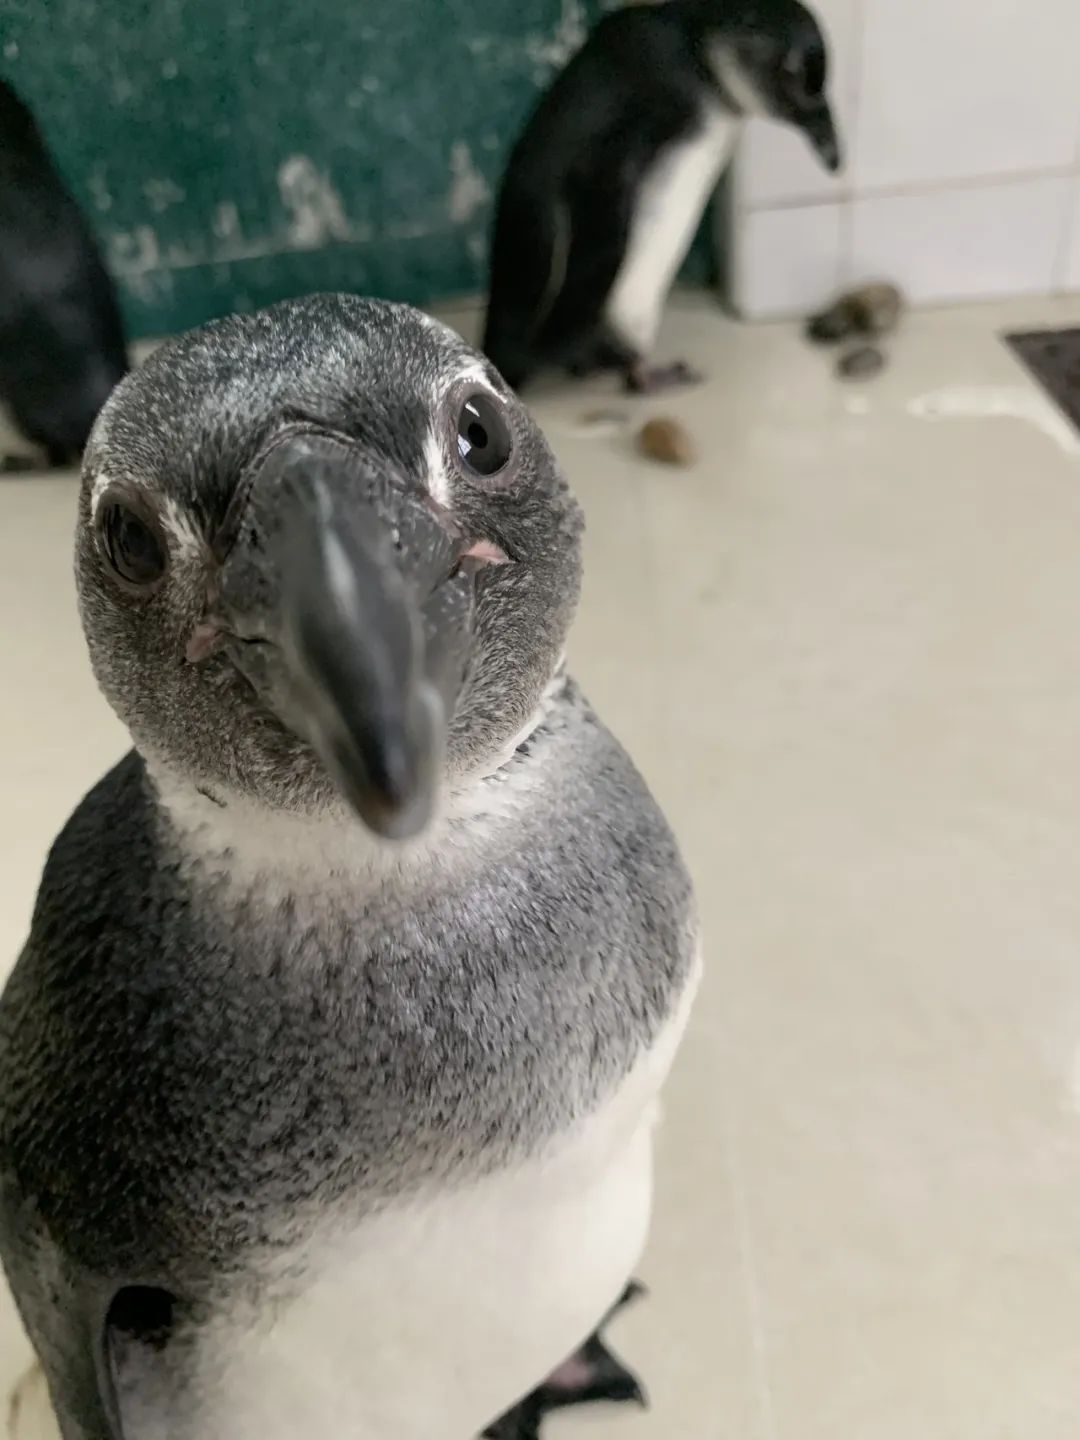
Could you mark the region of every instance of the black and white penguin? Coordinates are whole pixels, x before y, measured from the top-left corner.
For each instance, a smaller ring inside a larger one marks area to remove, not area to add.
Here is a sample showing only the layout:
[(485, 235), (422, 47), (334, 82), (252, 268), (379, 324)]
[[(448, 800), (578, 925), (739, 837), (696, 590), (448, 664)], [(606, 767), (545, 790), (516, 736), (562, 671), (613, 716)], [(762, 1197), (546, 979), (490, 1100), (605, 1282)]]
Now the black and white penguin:
[(89, 226), (53, 164), (32, 114), (12, 88), (0, 79), (0, 399), (25, 437), (43, 450), (50, 466), (77, 463), (99, 409), (128, 368), (123, 326), (113, 286)]
[[(469, 1440), (481, 1433), (526, 1440), (550, 1407), (589, 1398), (639, 1399), (638, 1385), (594, 1334), (636, 1268), (648, 1224), (654, 1103), (685, 1025), (698, 971), (691, 890), (672, 835), (638, 774), (563, 669), (563, 648), (579, 590), (581, 515), (542, 436), (498, 373), (450, 331), (406, 307), (325, 295), (222, 321), (161, 347), (107, 402), (86, 451), (75, 549), (80, 609), (95, 674), (136, 748), (84, 798), (50, 852), (27, 944), (0, 1002), (0, 1253), (66, 1440)], [(16, 1440), (44, 1435), (43, 1385), (18, 1393)]]
[(631, 389), (646, 390), (695, 378), (685, 365), (648, 366), (666, 297), (734, 145), (744, 115), (767, 115), (802, 130), (829, 171), (840, 167), (840, 148), (826, 92), (827, 50), (818, 21), (799, 0), (671, 0), (634, 6), (603, 16), (582, 47), (543, 95), (511, 155), (499, 193), (492, 248), (491, 287), (483, 348), (511, 385), (518, 389), (543, 367), (560, 367), (581, 375), (600, 368), (622, 370)]

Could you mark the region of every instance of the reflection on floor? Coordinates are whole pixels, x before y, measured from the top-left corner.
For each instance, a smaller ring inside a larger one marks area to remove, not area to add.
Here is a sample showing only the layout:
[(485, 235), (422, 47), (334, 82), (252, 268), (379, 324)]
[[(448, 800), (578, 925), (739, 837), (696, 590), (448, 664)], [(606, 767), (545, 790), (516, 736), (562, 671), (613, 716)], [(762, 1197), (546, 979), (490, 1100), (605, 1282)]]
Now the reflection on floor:
[[(566, 1418), (549, 1433), (646, 1440), (1075, 1440), (1080, 1409), (1080, 961), (1080, 441), (997, 338), (1000, 331), (1077, 323), (1080, 304), (1042, 301), (911, 317), (880, 380), (846, 389), (788, 327), (737, 328), (688, 296), (672, 310), (662, 349), (709, 372), (706, 386), (658, 401), (625, 400), (608, 384), (541, 390), (534, 406), (588, 510), (588, 584), (572, 658), (600, 710), (631, 748), (674, 820), (700, 883), (710, 972), (666, 1104), (654, 1240), (643, 1272), (653, 1294), (621, 1323), (614, 1341), (651, 1389), (652, 1413)], [(0, 969), (17, 952), (46, 846), (78, 795), (120, 751), (124, 738), (92, 687), (78, 631), (69, 572), (73, 482), (61, 477), (0, 484), (0, 590), (6, 675), (0, 691)], [(665, 470), (635, 456), (627, 432), (580, 423), (596, 407), (680, 417), (703, 455), (693, 470)], [(13, 1317), (0, 1305), (0, 1392), (26, 1359)]]

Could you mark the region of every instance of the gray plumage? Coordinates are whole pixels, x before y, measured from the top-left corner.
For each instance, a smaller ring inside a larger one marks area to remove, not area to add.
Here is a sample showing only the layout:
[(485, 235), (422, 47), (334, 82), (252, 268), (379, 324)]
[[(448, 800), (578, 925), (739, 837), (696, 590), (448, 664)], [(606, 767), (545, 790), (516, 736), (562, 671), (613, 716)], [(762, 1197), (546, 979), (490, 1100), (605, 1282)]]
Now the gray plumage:
[[(404, 308), (323, 296), (219, 323), (162, 348), (108, 404), (87, 452), (76, 549), (80, 605), (96, 676), (137, 746), (81, 803), (50, 853), (27, 944), (0, 1003), (0, 1251), (22, 1315), (44, 1365), (65, 1440), (133, 1440), (160, 1432), (138, 1415), (167, 1393), (170, 1437), (210, 1440), (219, 1433), (191, 1356), (241, 1291), (264, 1309), (303, 1292), (313, 1233), (521, 1166), (606, 1104), (670, 1022), (692, 977), (694, 943), (689, 885), (670, 832), (634, 769), (559, 665), (578, 589), (580, 516), (540, 434), (500, 379), (452, 334)], [(495, 543), (509, 559), (478, 574), (468, 671), (448, 722), (445, 804), (432, 829), (403, 851), (373, 841), (346, 808), (312, 747), (268, 712), (225, 648), (190, 658), (223, 562), (216, 538), (238, 487), (277, 436), (311, 430), (385, 459), (415, 493), (440, 489), (463, 532)], [(118, 486), (155, 507), (170, 550), (166, 581), (149, 597), (129, 595), (108, 576), (93, 505)], [(514, 438), (514, 460), (497, 483), (482, 483), (455, 459), (452, 413), (464, 374), (500, 398)]]

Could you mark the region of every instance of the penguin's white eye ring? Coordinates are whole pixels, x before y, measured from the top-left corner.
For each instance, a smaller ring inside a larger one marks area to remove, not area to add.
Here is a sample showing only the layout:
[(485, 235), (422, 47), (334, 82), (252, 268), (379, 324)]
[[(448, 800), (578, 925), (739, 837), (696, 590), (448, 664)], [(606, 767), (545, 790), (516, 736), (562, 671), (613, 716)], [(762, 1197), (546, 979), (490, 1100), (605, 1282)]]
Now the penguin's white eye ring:
[(127, 587), (145, 593), (158, 584), (165, 575), (168, 565), (168, 550), (157, 521), (145, 508), (121, 497), (106, 497), (100, 505), (97, 516), (97, 528), (103, 553), (115, 576)]
[(457, 415), (455, 440), (458, 459), (463, 469), (478, 477), (489, 479), (501, 472), (509, 462), (513, 449), (513, 433), (502, 408), (494, 397), (482, 391), (473, 391), (462, 401)]

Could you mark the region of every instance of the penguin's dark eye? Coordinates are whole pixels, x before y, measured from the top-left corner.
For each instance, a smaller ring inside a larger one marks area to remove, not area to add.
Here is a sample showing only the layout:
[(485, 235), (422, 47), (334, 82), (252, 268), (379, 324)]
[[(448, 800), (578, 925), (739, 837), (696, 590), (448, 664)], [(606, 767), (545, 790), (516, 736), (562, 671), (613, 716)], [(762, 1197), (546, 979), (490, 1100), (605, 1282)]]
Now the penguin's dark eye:
[(161, 578), (167, 566), (167, 551), (159, 533), (151, 520), (121, 501), (105, 502), (100, 523), (100, 530), (106, 557), (117, 575), (130, 584), (141, 587), (149, 586)]
[(785, 54), (781, 66), (788, 89), (798, 98), (814, 98), (820, 96), (824, 88), (826, 76), (825, 54), (823, 48), (811, 45), (808, 49), (794, 49)]
[(457, 422), (457, 448), (463, 465), (474, 474), (487, 478), (493, 476), (504, 468), (510, 457), (512, 449), (512, 438), (509, 426), (496, 401), (487, 395), (479, 392), (469, 396), (462, 405)]
[(824, 48), (815, 46), (808, 51), (805, 58), (804, 75), (804, 81), (807, 94), (813, 97), (819, 96), (824, 90), (826, 78), (826, 58)]

